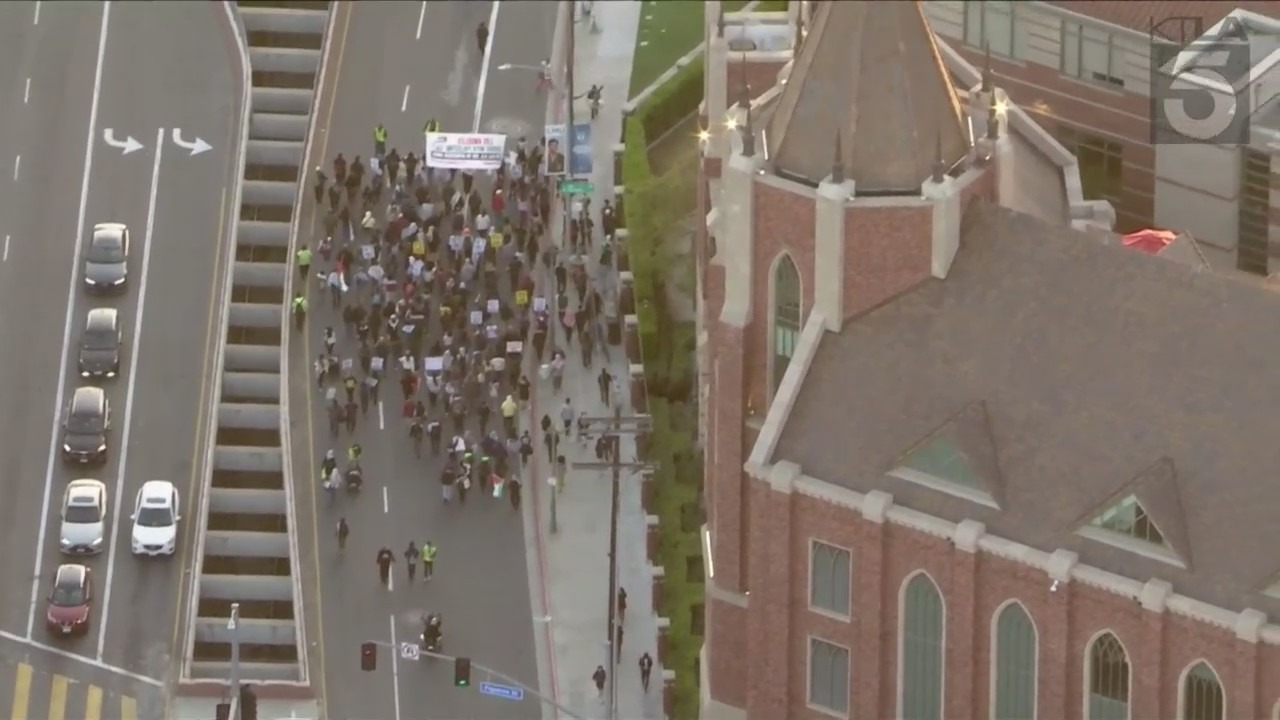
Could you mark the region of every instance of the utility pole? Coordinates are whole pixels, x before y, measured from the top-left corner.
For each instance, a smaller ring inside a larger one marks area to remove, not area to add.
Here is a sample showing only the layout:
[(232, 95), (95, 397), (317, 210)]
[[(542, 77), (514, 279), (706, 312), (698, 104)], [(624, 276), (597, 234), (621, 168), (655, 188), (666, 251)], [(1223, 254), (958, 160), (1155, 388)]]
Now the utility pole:
[(618, 649), (616, 645), (621, 626), (617, 617), (618, 571), (618, 526), (619, 522), (621, 477), (623, 470), (634, 472), (647, 472), (653, 469), (653, 465), (632, 461), (624, 462), (621, 457), (620, 437), (624, 434), (638, 435), (649, 431), (651, 419), (648, 415), (622, 416), (621, 398), (615, 399), (614, 412), (611, 417), (586, 417), (579, 420), (589, 435), (601, 434), (608, 442), (610, 457), (604, 462), (573, 462), (574, 469), (611, 471), (611, 507), (610, 524), (608, 604), (605, 648), (607, 654), (605, 667), (609, 668), (607, 681), (609, 718), (613, 720), (617, 719), (616, 682), (618, 666)]
[(229, 666), (229, 682), (231, 697), (231, 720), (240, 720), (241, 714), (240, 644), (239, 631), (239, 610), (241, 605), (237, 602), (232, 602), (230, 608), (230, 616), (227, 624), (227, 628), (231, 636), (231, 654)]
[[(565, 170), (562, 180), (572, 179), (573, 156), (575, 135), (574, 131), (575, 121), (574, 83), (575, 47), (577, 3), (573, 0), (565, 0), (569, 6), (566, 31), (567, 45), (565, 63), (565, 97), (567, 107), (564, 144), (562, 151), (565, 155)], [(562, 192), (563, 211), (562, 230), (562, 247), (566, 249), (569, 247), (571, 217), (571, 196)], [(562, 313), (564, 308), (557, 308)]]

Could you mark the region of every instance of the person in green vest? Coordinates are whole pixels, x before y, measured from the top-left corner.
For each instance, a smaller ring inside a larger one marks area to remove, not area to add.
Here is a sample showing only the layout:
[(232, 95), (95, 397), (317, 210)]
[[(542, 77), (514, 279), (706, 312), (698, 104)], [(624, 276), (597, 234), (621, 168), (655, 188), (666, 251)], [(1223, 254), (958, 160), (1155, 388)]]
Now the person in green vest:
[(386, 146), (388, 135), (387, 130), (380, 122), (374, 129), (373, 133), (374, 137), (375, 149), (374, 153), (376, 157), (380, 158), (385, 156), (386, 152)]
[(433, 577), (434, 565), (437, 553), (437, 549), (433, 542), (428, 540), (423, 542), (421, 546), (421, 557), (423, 568), (423, 574), (424, 580), (429, 580)]
[(301, 292), (297, 292), (291, 303), (295, 321), (295, 327), (298, 332), (304, 330), (308, 304), (305, 295)]
[(308, 245), (304, 244), (296, 253), (296, 262), (300, 279), (305, 283), (307, 280), (312, 260), (312, 252)]
[(435, 118), (431, 118), (424, 126), (424, 133), (436, 133), (440, 132), (440, 124)]

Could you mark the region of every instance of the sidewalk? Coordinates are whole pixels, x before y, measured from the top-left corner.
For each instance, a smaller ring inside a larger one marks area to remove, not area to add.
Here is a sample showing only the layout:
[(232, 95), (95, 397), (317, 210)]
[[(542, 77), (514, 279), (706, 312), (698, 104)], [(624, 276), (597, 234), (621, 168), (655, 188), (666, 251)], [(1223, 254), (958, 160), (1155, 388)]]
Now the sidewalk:
[[(576, 413), (596, 417), (613, 415), (613, 408), (602, 403), (596, 379), (602, 366), (607, 367), (621, 389), (610, 401), (623, 403), (623, 415), (630, 414), (628, 365), (622, 345), (598, 347), (593, 368), (583, 368), (577, 339), (566, 351), (568, 362), (561, 394), (553, 393), (549, 380), (539, 381), (531, 412), (538, 451), (533, 471), (540, 475), (526, 480), (533, 485), (539, 523), (546, 547), (543, 570), (549, 603), (549, 622), (555, 667), (550, 671), (558, 701), (581, 718), (608, 718), (608, 708), (596, 691), (591, 676), (598, 664), (616, 674), (618, 720), (641, 720), (662, 718), (662, 669), (657, 664), (657, 628), (646, 549), (646, 531), (639, 475), (623, 471), (618, 531), (618, 585), (627, 591), (628, 603), (620, 662), (611, 669), (607, 661), (607, 615), (613, 599), (609, 595), (609, 545), (612, 484), (609, 472), (572, 470), (573, 461), (595, 461), (594, 444), (565, 439), (560, 446), (570, 465), (564, 489), (556, 498), (557, 533), (550, 534), (551, 489), (545, 482), (552, 473), (537, 423), (545, 413), (559, 425), (559, 408), (568, 396)], [(612, 147), (617, 142), (629, 81), (642, 2), (594, 2), (595, 23), (600, 32), (592, 32), (590, 20), (576, 24), (575, 89), (579, 94), (594, 83), (604, 86), (604, 101), (593, 129), (594, 183), (591, 206), (596, 211), (612, 196), (613, 176)], [(637, 660), (646, 651), (655, 661), (648, 693), (642, 690)], [(612, 269), (600, 270), (593, 261), (588, 265), (605, 295), (617, 288)], [(625, 434), (620, 442), (623, 461), (635, 458), (634, 440)], [(579, 123), (590, 117), (585, 98), (574, 109)], [(550, 235), (561, 243), (561, 227), (558, 216)], [(553, 340), (563, 343), (558, 327)]]

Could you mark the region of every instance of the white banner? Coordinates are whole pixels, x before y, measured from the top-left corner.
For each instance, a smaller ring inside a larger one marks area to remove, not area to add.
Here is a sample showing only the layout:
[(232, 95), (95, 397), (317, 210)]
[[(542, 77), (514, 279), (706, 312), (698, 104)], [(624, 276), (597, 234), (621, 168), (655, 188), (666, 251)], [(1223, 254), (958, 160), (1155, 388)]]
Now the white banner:
[(426, 133), (426, 158), (428, 167), (446, 169), (479, 170), (496, 170), (502, 166), (505, 155), (506, 136), (501, 134), (478, 134)]

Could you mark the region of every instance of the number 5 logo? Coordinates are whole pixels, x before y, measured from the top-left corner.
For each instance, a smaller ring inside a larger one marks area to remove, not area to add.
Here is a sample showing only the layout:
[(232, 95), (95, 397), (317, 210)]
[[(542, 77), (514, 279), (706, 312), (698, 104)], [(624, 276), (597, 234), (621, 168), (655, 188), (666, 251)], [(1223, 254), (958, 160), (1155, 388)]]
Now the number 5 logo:
[(1248, 141), (1248, 123), (1252, 108), (1250, 99), (1254, 74), (1248, 31), (1243, 23), (1229, 16), (1211, 37), (1198, 37), (1179, 43), (1158, 42), (1154, 31), (1152, 41), (1152, 113), (1157, 143), (1199, 143), (1240, 144)]

